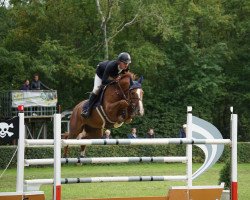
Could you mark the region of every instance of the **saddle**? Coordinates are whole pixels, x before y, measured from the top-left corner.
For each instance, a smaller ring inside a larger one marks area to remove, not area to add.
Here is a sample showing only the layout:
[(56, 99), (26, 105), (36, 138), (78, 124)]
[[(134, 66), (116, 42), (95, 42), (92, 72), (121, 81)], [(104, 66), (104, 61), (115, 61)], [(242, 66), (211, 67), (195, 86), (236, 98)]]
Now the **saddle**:
[[(110, 120), (108, 116), (106, 114), (102, 106), (103, 99), (104, 97), (104, 93), (106, 89), (109, 84), (101, 88), (98, 96), (95, 101), (94, 105), (93, 105), (92, 109), (96, 108), (97, 111), (100, 116), (102, 116), (103, 122), (104, 123), (106, 128), (116, 128), (120, 127), (123, 123), (123, 122), (118, 123)], [(86, 112), (88, 110), (89, 106), (89, 100), (87, 100), (83, 105), (83, 112)], [(125, 110), (120, 111), (123, 112), (120, 114), (124, 116), (126, 115)], [(110, 83), (111, 84), (114, 82)]]

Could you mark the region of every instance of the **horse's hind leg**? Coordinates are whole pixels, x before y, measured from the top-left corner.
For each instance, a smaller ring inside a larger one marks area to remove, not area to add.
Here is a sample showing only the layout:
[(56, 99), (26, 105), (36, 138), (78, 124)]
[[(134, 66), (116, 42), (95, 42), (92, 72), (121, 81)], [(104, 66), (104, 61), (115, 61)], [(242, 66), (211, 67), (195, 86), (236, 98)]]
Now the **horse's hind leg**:
[[(68, 133), (64, 135), (64, 139), (79, 139), (87, 135), (86, 134), (86, 133), (84, 129), (83, 129), (81, 133), (77, 134), (74, 134)], [(64, 147), (64, 152), (63, 156), (66, 158), (68, 156), (69, 152), (69, 145), (68, 145)]]
[[(86, 153), (85, 155), (86, 149), (86, 145), (81, 145), (81, 148), (80, 157), (86, 157)], [(87, 134), (86, 133), (86, 132), (83, 128), (83, 130), (77, 137), (77, 139), (85, 139)]]
[[(68, 154), (68, 145), (64, 147), (64, 150), (63, 157), (66, 158)], [(69, 133), (67, 132), (63, 135), (63, 139), (68, 139), (69, 135)]]
[(84, 158), (85, 156), (86, 158), (86, 145), (81, 145), (81, 148), (80, 157)]
[[(100, 129), (94, 128), (87, 126), (85, 126), (85, 131), (84, 129), (85, 134), (81, 135), (81, 139), (99, 139), (101, 138), (103, 134), (103, 130), (102, 128)], [(82, 145), (81, 148), (81, 157), (86, 157), (86, 145)], [(79, 135), (80, 137), (80, 134)]]

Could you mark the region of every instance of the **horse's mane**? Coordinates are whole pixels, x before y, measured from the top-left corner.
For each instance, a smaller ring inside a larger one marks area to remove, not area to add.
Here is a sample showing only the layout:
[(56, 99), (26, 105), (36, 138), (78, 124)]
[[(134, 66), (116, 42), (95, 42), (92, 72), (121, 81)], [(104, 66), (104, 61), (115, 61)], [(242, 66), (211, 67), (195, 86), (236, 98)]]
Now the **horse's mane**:
[(128, 77), (132, 79), (133, 80), (135, 80), (136, 76), (134, 73), (130, 72), (127, 72), (121, 75), (121, 79), (127, 78)]

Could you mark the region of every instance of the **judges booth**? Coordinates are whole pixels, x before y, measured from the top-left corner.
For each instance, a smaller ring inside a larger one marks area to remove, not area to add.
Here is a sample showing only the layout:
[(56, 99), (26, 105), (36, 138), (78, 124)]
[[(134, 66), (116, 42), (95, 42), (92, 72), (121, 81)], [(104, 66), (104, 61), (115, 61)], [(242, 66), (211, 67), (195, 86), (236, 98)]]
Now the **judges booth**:
[(52, 122), (53, 114), (57, 112), (57, 102), (58, 104), (57, 91), (55, 90), (31, 90), (27, 91), (15, 90), (8, 91), (0, 91), (0, 119), (9, 119), (15, 116), (17, 116), (23, 106), (23, 111), (25, 116), (26, 134), (26, 138), (30, 138), (34, 139), (41, 138), (47, 138), (47, 125), (51, 120)]

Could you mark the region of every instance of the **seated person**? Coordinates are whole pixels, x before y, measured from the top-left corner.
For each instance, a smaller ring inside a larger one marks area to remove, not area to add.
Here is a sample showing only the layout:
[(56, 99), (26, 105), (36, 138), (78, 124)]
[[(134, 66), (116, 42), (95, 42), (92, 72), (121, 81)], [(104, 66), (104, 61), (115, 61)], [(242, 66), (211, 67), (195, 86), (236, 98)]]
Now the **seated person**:
[(106, 129), (102, 137), (102, 139), (112, 139), (111, 132), (109, 129)]
[(186, 138), (186, 130), (187, 126), (188, 125), (184, 124), (183, 125), (179, 132), (179, 137), (182, 138)]
[(146, 135), (146, 138), (155, 138), (154, 128), (153, 130), (153, 128), (149, 128), (149, 129)]
[(129, 139), (136, 139), (137, 137), (136, 131), (137, 132), (136, 128), (132, 128), (131, 131), (131, 132), (128, 136)]

